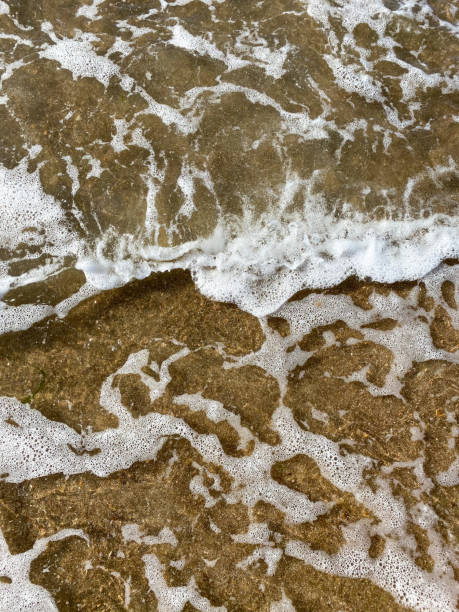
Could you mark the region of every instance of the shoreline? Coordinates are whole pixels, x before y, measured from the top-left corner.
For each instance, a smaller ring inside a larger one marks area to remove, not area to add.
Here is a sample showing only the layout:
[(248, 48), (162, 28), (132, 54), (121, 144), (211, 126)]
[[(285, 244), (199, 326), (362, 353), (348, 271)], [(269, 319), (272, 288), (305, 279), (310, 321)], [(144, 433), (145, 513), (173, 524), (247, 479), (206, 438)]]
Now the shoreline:
[[(6, 333), (27, 329), (27, 318), (30, 318), (30, 326), (43, 319), (57, 315), (61, 318), (66, 316), (72, 309), (82, 302), (98, 294), (119, 289), (158, 276), (177, 273), (182, 274), (192, 279), (192, 273), (189, 269), (179, 268), (162, 272), (152, 272), (144, 278), (138, 280), (134, 278), (119, 286), (105, 289), (99, 289), (90, 284), (81, 270), (73, 267), (69, 267), (62, 270), (42, 281), (34, 282), (16, 287), (4, 294), (1, 302), (4, 306), (0, 313), (0, 336)], [(300, 289), (284, 300), (280, 306), (262, 316), (269, 316), (274, 314), (287, 303), (314, 293), (332, 294), (337, 292), (356, 291), (360, 285), (385, 288), (401, 286), (407, 283), (414, 286), (427, 276), (444, 266), (454, 266), (459, 263), (459, 259), (447, 257), (425, 275), (415, 279), (400, 279), (392, 283), (386, 283), (373, 280), (369, 278), (360, 278), (354, 274), (349, 275), (346, 279), (328, 287), (308, 287)], [(26, 312), (16, 317), (15, 308), (26, 306)], [(240, 308), (233, 300), (215, 300), (233, 304)], [(17, 324), (16, 319), (24, 321)], [(247, 312), (251, 311), (241, 308)]]

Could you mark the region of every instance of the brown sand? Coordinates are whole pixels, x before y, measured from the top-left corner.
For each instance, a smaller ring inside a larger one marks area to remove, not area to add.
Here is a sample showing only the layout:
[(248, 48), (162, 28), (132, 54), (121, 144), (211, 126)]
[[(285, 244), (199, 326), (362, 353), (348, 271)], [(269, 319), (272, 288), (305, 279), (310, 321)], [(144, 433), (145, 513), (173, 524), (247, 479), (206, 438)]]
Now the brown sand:
[[(253, 544), (235, 541), (235, 536), (246, 532), (250, 523), (266, 523), (274, 545), (282, 550), (291, 538), (334, 555), (344, 544), (343, 528), (360, 520), (369, 521), (369, 557), (378, 559), (386, 543), (371, 527), (379, 522), (371, 510), (325, 478), (314, 460), (303, 453), (273, 464), (270, 478), (288, 488), (330, 505), (314, 522), (291, 523), (276, 506), (261, 500), (251, 507), (224, 499), (232, 488), (232, 477), (221, 467), (205, 460), (185, 438), (170, 436), (153, 460), (141, 461), (102, 479), (89, 471), (67, 477), (59, 473), (18, 483), (0, 481), (0, 525), (12, 555), (31, 549), (36, 540), (69, 528), (82, 529), (86, 537), (72, 536), (50, 543), (31, 565), (30, 580), (48, 589), (60, 610), (155, 610), (158, 602), (145, 577), (143, 556), (153, 552), (162, 564), (165, 582), (172, 587), (188, 584), (193, 576), (198, 591), (214, 606), (224, 605), (229, 611), (270, 610), (270, 604), (286, 595), (299, 611), (395, 611), (404, 609), (393, 596), (367, 579), (346, 578), (326, 573), (283, 552), (272, 576), (262, 558), (243, 568), (241, 564), (257, 547)], [(221, 401), (259, 441), (275, 446), (280, 439), (270, 420), (281, 396), (277, 380), (254, 364), (225, 370), (222, 363), (258, 350), (266, 339), (259, 320), (232, 305), (212, 302), (198, 293), (187, 273), (177, 272), (153, 276), (101, 294), (76, 306), (64, 320), (52, 316), (29, 329), (0, 337), (0, 393), (18, 398), (50, 419), (65, 423), (79, 432), (117, 427), (118, 419), (99, 404), (100, 384), (121, 366), (131, 353), (148, 348), (150, 359), (159, 365), (184, 345), (192, 351), (170, 364), (171, 379), (161, 397), (153, 402), (139, 374), (117, 374), (112, 383), (119, 389), (124, 407), (136, 418), (154, 411), (180, 417), (196, 432), (216, 435), (228, 456), (251, 455), (253, 443), (241, 449), (238, 431), (226, 421), (214, 422), (202, 411), (194, 411), (173, 401), (175, 395), (201, 392), (203, 397)], [(373, 396), (361, 382), (345, 382), (343, 378), (369, 364), (367, 381), (383, 386), (394, 355), (384, 346), (364, 339), (362, 331), (339, 321), (311, 330), (297, 344), (313, 355), (290, 372), (284, 401), (301, 427), (340, 443), (341, 453), (360, 453), (375, 460), (364, 476), (370, 487), (384, 479), (409, 513), (420, 485), (412, 467), (383, 470), (395, 462), (408, 462), (423, 453), (425, 473), (435, 484), (420, 497), (439, 517), (435, 529), (446, 546), (459, 543), (457, 488), (441, 486), (434, 478), (451, 465), (455, 455), (450, 443), (451, 425), (445, 415), (446, 404), (457, 411), (459, 365), (438, 359), (413, 364), (401, 382), (401, 398), (391, 395)], [(375, 293), (409, 297), (414, 290), (419, 292), (418, 316), (432, 314), (430, 328), (433, 344), (447, 351), (457, 350), (459, 332), (452, 327), (449, 313), (422, 290), (422, 283), (401, 283), (391, 286), (351, 280), (332, 291), (350, 296), (358, 309), (371, 309), (370, 297)], [(407, 526), (417, 545), (410, 553), (418, 566), (430, 573), (434, 567), (428, 533), (413, 521)], [(122, 527), (134, 523), (143, 534), (155, 536), (166, 526), (173, 531), (177, 545), (123, 539)], [(281, 338), (290, 335), (289, 323), (280, 317), (270, 317), (267, 324)], [(189, 482), (200, 473), (214, 503), (192, 492)], [(397, 320), (376, 320), (367, 327), (397, 333)], [(454, 309), (454, 286), (449, 281), (441, 287), (445, 301)], [(410, 430), (421, 420), (425, 425), (424, 440), (414, 440)], [(331, 331), (337, 341), (328, 347), (323, 335)], [(130, 605), (125, 605), (125, 581), (130, 581)], [(327, 416), (322, 420), (313, 417), (313, 406)], [(74, 453), (98, 453), (83, 446)], [(153, 368), (144, 367), (147, 376), (158, 376)], [(182, 610), (196, 610), (189, 601)]]

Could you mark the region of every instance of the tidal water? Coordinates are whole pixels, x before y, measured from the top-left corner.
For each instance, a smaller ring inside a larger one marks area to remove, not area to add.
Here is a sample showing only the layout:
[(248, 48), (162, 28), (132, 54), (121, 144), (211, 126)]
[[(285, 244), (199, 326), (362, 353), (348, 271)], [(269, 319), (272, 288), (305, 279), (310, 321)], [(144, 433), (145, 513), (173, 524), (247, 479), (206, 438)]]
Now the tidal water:
[(402, 611), (453, 612), (457, 606), (458, 550), (459, 272), (459, 145), (458, 8), (445, 0), (0, 0), (0, 611), (60, 611), (397, 612)]

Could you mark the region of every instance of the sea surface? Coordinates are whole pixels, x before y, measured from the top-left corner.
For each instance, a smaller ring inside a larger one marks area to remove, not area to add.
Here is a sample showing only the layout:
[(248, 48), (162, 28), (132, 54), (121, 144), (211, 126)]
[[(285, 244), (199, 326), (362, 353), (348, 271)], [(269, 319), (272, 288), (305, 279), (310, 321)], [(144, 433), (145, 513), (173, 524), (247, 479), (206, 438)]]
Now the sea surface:
[(0, 0), (0, 611), (189, 611), (344, 612), (455, 611), (458, 598), (459, 459), (457, 454), (459, 399), (459, 125), (459, 8), (444, 0)]

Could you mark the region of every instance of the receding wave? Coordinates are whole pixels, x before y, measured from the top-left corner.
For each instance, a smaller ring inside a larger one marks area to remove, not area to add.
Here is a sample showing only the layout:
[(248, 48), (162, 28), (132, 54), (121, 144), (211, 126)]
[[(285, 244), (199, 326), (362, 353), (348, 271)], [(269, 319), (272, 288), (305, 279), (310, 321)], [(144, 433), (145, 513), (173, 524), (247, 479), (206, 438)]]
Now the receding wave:
[(457, 118), (454, 53), (458, 36), (452, 13), (430, 2), (416, 7), (410, 2), (321, 2), (311, 0), (279, 3), (177, 2), (148, 8), (142, 3), (92, 2), (60, 17), (50, 6), (37, 12), (20, 3), (2, 4), (0, 17), (4, 39), (12, 43), (2, 51), (1, 112), (3, 124), (0, 175), (2, 213), (1, 288), (8, 304), (14, 303), (10, 292), (29, 285), (29, 303), (36, 303), (36, 285), (70, 268), (83, 271), (89, 283), (98, 289), (114, 287), (154, 271), (180, 267), (191, 269), (200, 289), (209, 296), (232, 301), (258, 315), (272, 311), (302, 286), (332, 286), (350, 274), (390, 282), (422, 276), (445, 258), (458, 256), (458, 178), (453, 131)]

